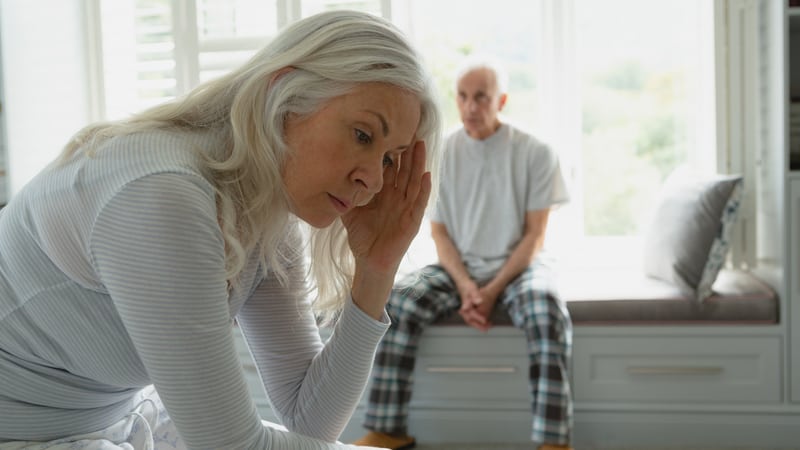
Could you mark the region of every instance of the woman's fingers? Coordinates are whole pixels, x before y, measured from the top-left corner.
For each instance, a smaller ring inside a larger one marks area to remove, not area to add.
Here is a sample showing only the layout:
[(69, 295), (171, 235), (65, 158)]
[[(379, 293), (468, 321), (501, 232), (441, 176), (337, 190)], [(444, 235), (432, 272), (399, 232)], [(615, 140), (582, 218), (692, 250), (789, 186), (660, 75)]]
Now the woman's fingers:
[(425, 174), (426, 148), (424, 141), (417, 141), (414, 146), (409, 164), (404, 164), (408, 170), (407, 176), (405, 190), (407, 198), (415, 199), (419, 193), (421, 183), (424, 172)]
[(414, 155), (414, 151), (418, 145), (418, 141), (415, 141), (411, 148), (402, 153), (399, 159), (399, 167), (396, 187), (404, 190), (407, 185), (408, 185), (411, 174)]
[[(424, 141), (417, 141), (412, 148), (402, 154), (398, 168), (388, 167), (384, 173), (384, 183), (383, 188), (375, 197), (375, 202), (384, 202), (386, 206), (398, 211), (402, 210), (401, 204), (410, 205), (412, 211), (416, 215), (418, 209), (424, 212), (430, 192), (430, 174), (424, 179), (425, 174), (426, 152)], [(421, 209), (419, 203), (422, 199)]]
[(419, 187), (419, 191), (417, 195), (416, 202), (413, 207), (412, 218), (419, 223), (423, 217), (426, 209), (432, 188), (431, 173), (426, 171), (421, 177)]
[(397, 182), (398, 176), (398, 168), (392, 165), (388, 165), (384, 171), (384, 175), (383, 186), (381, 190), (378, 194), (379, 195), (384, 192), (391, 192), (395, 187)]
[(424, 215), (431, 191), (431, 173), (425, 171), (426, 155), (426, 149), (424, 141), (417, 141), (411, 151), (411, 157), (401, 165), (401, 169), (404, 165), (407, 171), (398, 176), (406, 177), (406, 184), (404, 189), (405, 201), (410, 202), (411, 210), (411, 216), (415, 223), (419, 223)]

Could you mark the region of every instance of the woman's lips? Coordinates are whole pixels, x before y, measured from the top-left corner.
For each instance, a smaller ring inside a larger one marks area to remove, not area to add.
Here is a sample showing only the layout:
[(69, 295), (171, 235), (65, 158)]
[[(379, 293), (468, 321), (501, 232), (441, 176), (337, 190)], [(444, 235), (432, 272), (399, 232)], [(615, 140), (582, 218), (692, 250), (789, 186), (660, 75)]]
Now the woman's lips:
[(351, 205), (347, 202), (335, 196), (328, 194), (331, 201), (335, 208), (341, 213), (345, 213), (351, 209)]

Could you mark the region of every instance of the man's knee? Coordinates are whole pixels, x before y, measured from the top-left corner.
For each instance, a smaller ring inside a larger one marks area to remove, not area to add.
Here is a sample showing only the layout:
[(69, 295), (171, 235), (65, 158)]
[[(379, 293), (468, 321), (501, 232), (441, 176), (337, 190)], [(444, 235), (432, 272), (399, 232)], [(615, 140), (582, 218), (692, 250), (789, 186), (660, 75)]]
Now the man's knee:
[(398, 322), (425, 325), (432, 323), (441, 315), (452, 309), (457, 308), (457, 294), (451, 280), (444, 270), (437, 266), (428, 266), (422, 270), (412, 273), (396, 284), (392, 291), (387, 307), (387, 311), (394, 322)]
[(522, 292), (512, 303), (515, 313), (521, 315), (521, 319), (529, 326), (540, 326), (550, 324), (562, 324), (566, 327), (572, 323), (568, 312), (562, 301), (554, 294), (548, 291), (531, 290)]

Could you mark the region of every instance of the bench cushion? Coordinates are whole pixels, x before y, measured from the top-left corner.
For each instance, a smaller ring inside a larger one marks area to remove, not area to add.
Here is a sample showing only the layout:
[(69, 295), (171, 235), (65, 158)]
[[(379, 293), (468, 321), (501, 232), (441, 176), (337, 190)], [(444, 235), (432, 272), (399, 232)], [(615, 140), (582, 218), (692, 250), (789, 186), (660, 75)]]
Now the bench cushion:
[[(559, 276), (560, 296), (565, 299), (573, 321), (574, 325), (632, 324), (721, 323), (773, 324), (778, 322), (779, 306), (777, 293), (767, 284), (745, 271), (728, 269), (721, 270), (712, 288), (713, 294), (700, 305), (683, 295), (677, 287), (669, 283), (642, 275), (640, 271), (629, 269), (587, 269), (564, 271)], [(511, 325), (508, 315), (500, 308), (496, 308), (491, 321), (496, 325)], [(438, 322), (442, 325), (464, 325), (461, 316), (455, 314)]]
[(712, 287), (712, 294), (701, 305), (683, 295), (677, 287), (666, 282), (641, 275), (634, 271), (618, 270), (565, 273), (560, 280), (561, 295), (566, 300), (574, 323), (678, 323), (682, 322), (757, 323), (777, 323), (779, 306), (777, 294), (771, 287), (746, 271), (722, 269)]

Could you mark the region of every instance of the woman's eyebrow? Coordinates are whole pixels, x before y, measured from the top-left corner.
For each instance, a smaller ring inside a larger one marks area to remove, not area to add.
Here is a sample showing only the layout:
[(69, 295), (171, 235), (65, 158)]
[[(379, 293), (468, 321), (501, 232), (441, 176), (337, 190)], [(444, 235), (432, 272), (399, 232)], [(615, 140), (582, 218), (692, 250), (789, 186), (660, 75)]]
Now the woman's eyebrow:
[[(385, 137), (387, 137), (389, 133), (389, 128), (388, 123), (383, 115), (377, 112), (370, 110), (364, 110), (364, 111), (377, 117), (381, 123), (383, 135)], [(394, 150), (400, 150), (404, 151), (411, 147), (411, 145), (401, 145)]]
[(387, 137), (389, 133), (389, 129), (388, 124), (386, 120), (383, 115), (377, 112), (370, 110), (365, 110), (365, 112), (369, 113), (377, 117), (381, 123), (382, 127), (383, 137)]

